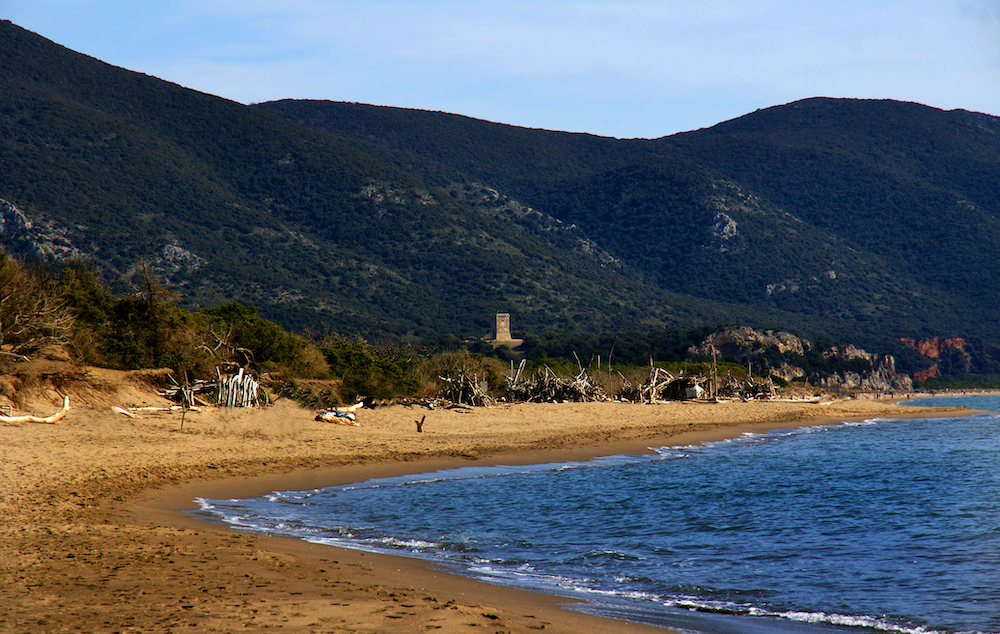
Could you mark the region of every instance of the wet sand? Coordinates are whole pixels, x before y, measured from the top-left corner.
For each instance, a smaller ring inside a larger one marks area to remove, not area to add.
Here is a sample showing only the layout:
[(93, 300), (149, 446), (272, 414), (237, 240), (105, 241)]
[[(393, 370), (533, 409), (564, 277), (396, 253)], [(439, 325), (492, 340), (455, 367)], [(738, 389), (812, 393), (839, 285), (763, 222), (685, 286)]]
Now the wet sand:
[[(186, 415), (182, 430), (180, 413), (145, 412), (132, 419), (111, 410), (111, 404), (161, 406), (167, 403), (136, 388), (74, 396), (74, 409), (56, 425), (0, 426), (0, 631), (7, 632), (539, 632), (664, 632), (658, 628), (585, 615), (565, 608), (565, 599), (493, 586), (442, 572), (418, 560), (316, 545), (294, 540), (236, 533), (181, 512), (195, 507), (194, 499), (245, 497), (283, 489), (303, 489), (382, 476), (477, 464), (548, 462), (624, 453), (644, 453), (648, 447), (699, 442), (757, 431), (837, 420), (943, 414), (940, 408), (901, 407), (885, 401), (850, 400), (831, 403), (671, 403), (649, 406), (617, 403), (535, 404), (464, 410), (394, 407), (359, 411), (360, 428), (313, 421), (314, 413), (286, 400), (264, 410), (210, 410)], [(30, 405), (31, 413), (47, 415), (59, 408), (55, 393)], [(426, 417), (422, 434), (415, 430), (420, 417)]]

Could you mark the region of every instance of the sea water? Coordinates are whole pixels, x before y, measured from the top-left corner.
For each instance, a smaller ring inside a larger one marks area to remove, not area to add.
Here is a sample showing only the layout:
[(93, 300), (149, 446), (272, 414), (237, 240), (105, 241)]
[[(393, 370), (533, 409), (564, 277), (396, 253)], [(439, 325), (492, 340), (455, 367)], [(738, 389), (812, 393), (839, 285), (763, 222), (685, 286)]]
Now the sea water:
[[(201, 500), (202, 514), (241, 530), (298, 537), (313, 542), (427, 558), (451, 571), (496, 583), (586, 600), (584, 611), (695, 632), (1000, 632), (1000, 414), (938, 419), (878, 420), (745, 435), (733, 440), (696, 446), (657, 448), (653, 455), (607, 457), (590, 461), (526, 466), (473, 467), (303, 491), (281, 492), (245, 500)], [(997, 402), (950, 403), (985, 409), (1000, 407)]]

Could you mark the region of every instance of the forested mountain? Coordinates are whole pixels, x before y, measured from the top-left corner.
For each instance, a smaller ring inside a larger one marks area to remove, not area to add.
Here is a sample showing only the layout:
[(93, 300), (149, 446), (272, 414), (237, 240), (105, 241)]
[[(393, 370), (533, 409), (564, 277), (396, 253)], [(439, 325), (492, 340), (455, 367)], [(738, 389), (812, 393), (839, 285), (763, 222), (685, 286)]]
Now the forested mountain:
[(762, 110), (710, 128), (653, 140), (623, 140), (511, 127), (447, 114), (319, 101), (278, 101), (257, 106), (312, 128), (334, 134), (405, 170), (452, 182), (479, 183), (496, 189), (500, 194), (584, 232), (603, 253), (633, 267), (664, 290), (751, 307), (760, 315), (777, 311), (790, 327), (816, 336), (837, 337), (876, 347), (911, 332), (919, 339), (939, 333), (964, 334), (996, 341), (1000, 279), (993, 275), (1000, 252), (1000, 203), (991, 192), (1000, 181), (1000, 118), (963, 111), (947, 112), (912, 103), (815, 98)]
[(130, 277), (151, 270), (173, 287), (187, 306), (218, 305), (231, 299), (259, 306), (262, 314), (291, 327), (343, 333), (427, 335), (438, 332), (487, 334), (492, 313), (510, 309), (521, 328), (610, 328), (623, 322), (650, 328), (716, 319), (720, 307), (673, 296), (642, 280), (629, 266), (607, 266), (581, 248), (585, 244), (574, 230), (547, 226), (541, 231), (525, 229), (541, 222), (529, 217), (518, 225), (490, 210), (474, 208), (339, 139), (300, 127), (268, 113), (118, 68), (68, 50), (5, 21), (0, 24), (0, 196), (6, 202), (2, 241), (9, 251), (87, 257), (126, 288)]
[(86, 258), (125, 289), (133, 277), (153, 271), (191, 308), (236, 300), (261, 307), (261, 314), (296, 329), (401, 337), (445, 333), (482, 336), (494, 311), (511, 312), (515, 330), (539, 333), (658, 329), (734, 323), (785, 329), (813, 338), (835, 338), (877, 349), (903, 337), (964, 336), (997, 343), (999, 226), (992, 186), (1000, 182), (1000, 119), (897, 102), (813, 99), (764, 110), (707, 129), (651, 140), (625, 140), (507, 126), (450, 114), (322, 101), (281, 101), (247, 107), (82, 56), (5, 21), (0, 24), (0, 200), (0, 241), (8, 251), (56, 261)]

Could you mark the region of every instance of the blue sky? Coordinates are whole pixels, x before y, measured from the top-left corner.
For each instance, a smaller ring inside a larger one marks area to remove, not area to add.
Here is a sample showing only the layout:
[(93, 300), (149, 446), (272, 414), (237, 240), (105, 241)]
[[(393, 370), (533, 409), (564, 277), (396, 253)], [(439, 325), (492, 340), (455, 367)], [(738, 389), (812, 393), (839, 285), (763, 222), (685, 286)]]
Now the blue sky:
[(707, 126), (762, 108), (812, 96), (900, 99), (947, 109), (960, 108), (1000, 115), (1000, 0), (760, 0), (643, 1), (307, 0), (0, 0), (0, 16), (65, 46), (113, 64), (244, 103), (286, 98), (330, 99), (444, 111), (523, 126), (623, 137), (656, 137)]

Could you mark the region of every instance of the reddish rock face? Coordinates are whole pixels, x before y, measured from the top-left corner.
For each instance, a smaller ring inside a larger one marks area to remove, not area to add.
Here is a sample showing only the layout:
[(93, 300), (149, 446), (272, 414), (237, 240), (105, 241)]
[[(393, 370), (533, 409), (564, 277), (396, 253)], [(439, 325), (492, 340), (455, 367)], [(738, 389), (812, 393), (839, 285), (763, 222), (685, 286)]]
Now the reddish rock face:
[(944, 338), (937, 337), (925, 340), (917, 340), (906, 338), (901, 339), (902, 343), (916, 350), (922, 355), (932, 359), (940, 358), (945, 351), (952, 348), (964, 351), (966, 344), (966, 340), (962, 338)]
[(932, 378), (937, 378), (942, 377), (937, 363), (926, 370), (920, 371), (914, 373), (914, 378), (919, 381), (925, 381)]

